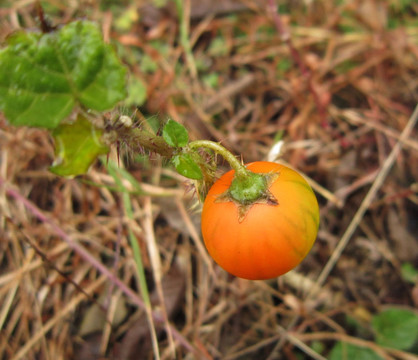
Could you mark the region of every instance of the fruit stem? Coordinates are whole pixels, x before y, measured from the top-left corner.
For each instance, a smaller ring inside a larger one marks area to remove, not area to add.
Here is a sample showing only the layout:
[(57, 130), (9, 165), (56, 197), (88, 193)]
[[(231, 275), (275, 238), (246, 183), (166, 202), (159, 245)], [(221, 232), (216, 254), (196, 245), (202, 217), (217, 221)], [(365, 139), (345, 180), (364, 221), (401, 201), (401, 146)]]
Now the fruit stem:
[(225, 196), (230, 199), (237, 202), (242, 205), (248, 206), (261, 199), (268, 198), (268, 183), (264, 174), (255, 173), (248, 169), (232, 154), (224, 147), (218, 143), (206, 140), (199, 140), (189, 143), (189, 148), (193, 149), (198, 147), (207, 148), (224, 157), (225, 160), (230, 164), (231, 168), (235, 170), (234, 178)]
[(171, 158), (175, 153), (176, 149), (168, 145), (162, 136), (158, 136), (146, 130), (129, 126), (120, 126), (115, 129), (107, 133), (103, 140), (107, 144), (111, 144), (117, 141), (127, 144), (131, 150), (142, 154), (145, 150), (155, 153), (157, 153), (164, 157)]
[(224, 147), (218, 143), (212, 141), (206, 140), (196, 140), (188, 144), (189, 148), (193, 149), (198, 148), (207, 148), (222, 156), (229, 164), (231, 168), (235, 170), (235, 176), (243, 179), (247, 178), (250, 171), (246, 169), (244, 165), (230, 152)]

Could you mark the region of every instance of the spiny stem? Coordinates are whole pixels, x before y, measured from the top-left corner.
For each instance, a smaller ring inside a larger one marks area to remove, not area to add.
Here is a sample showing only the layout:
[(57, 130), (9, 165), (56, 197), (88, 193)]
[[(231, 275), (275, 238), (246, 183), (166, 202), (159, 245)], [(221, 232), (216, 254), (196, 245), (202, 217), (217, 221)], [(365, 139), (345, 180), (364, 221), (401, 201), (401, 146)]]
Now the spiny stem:
[(240, 178), (244, 178), (248, 177), (248, 171), (242, 163), (230, 152), (224, 147), (218, 143), (207, 140), (197, 140), (192, 142), (188, 145), (190, 149), (201, 148), (207, 148), (222, 156), (230, 165), (235, 171), (236, 177)]
[(129, 148), (140, 153), (144, 150), (159, 154), (165, 157), (170, 158), (174, 155), (176, 149), (168, 145), (162, 137), (151, 133), (145, 130), (137, 128), (123, 126), (113, 130), (114, 131), (109, 132), (104, 140), (107, 143), (111, 144), (117, 141), (127, 144)]

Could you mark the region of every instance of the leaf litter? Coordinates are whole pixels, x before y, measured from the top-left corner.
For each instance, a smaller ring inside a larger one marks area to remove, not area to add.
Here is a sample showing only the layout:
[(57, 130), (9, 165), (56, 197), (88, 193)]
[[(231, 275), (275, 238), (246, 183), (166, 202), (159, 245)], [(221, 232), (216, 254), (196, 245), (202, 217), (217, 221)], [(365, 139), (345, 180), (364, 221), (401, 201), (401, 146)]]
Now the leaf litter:
[[(123, 214), (122, 195), (102, 164), (97, 162), (85, 177), (67, 180), (47, 172), (55, 154), (49, 135), (41, 130), (11, 127), (0, 114), (0, 298), (0, 357), (6, 359), (65, 358), (108, 359), (131, 358), (140, 353), (142, 358), (220, 358), (224, 359), (326, 358), (336, 340), (364, 346), (386, 357), (402, 359), (413, 358), (406, 352), (382, 347), (359, 325), (389, 304), (416, 310), (418, 284), (407, 280), (401, 271), (407, 263), (417, 270), (418, 166), (418, 143), (414, 126), (405, 134), (404, 130), (418, 116), (412, 114), (418, 101), (418, 31), (413, 22), (418, 10), (413, 3), (392, 1), (284, 2), (280, 7), (281, 24), (291, 37), (293, 51), (264, 2), (254, 0), (201, 2), (190, 0), (190, 39), (198, 76), (193, 75), (177, 37), (179, 25), (175, 9), (147, 3), (148, 10), (127, 1), (139, 15), (123, 29), (112, 28), (115, 21), (124, 15), (125, 7), (102, 7), (97, 1), (82, 1), (60, 5), (47, 1), (51, 18), (57, 22), (86, 16), (104, 25), (104, 36), (119, 47), (120, 54), (131, 71), (147, 86), (146, 99), (139, 109), (145, 117), (180, 120), (189, 129), (191, 139), (204, 138), (220, 142), (248, 162), (266, 158), (279, 137), (284, 141), (280, 159), (304, 173), (317, 192), (321, 210), (321, 225), (317, 241), (309, 257), (293, 273), (269, 282), (250, 282), (231, 277), (213, 264), (202, 249), (197, 210), (188, 211), (183, 182), (157, 158), (120, 162), (148, 193), (138, 196), (130, 186), (133, 220)], [(135, 267), (126, 229), (131, 228), (141, 249), (155, 325), (156, 344), (152, 342), (144, 306), (67, 244), (53, 226), (40, 218), (12, 193), (17, 193), (85, 249), (124, 284), (138, 294)], [(35, 27), (33, 6), (25, 1), (0, 9), (0, 39), (19, 27)], [(86, 334), (82, 325), (94, 312), (92, 322), (104, 322)], [(150, 251), (150, 237), (155, 237), (156, 251)], [(292, 51), (299, 53), (301, 63), (296, 63)], [(34, 242), (45, 257), (38, 254), (30, 243)], [(365, 201), (375, 183), (374, 196)], [(98, 298), (103, 309), (95, 313)], [(144, 228), (147, 215), (152, 229)], [(398, 145), (390, 163), (386, 160)], [(220, 169), (228, 169), (218, 158)], [(81, 292), (72, 282), (86, 291)]]

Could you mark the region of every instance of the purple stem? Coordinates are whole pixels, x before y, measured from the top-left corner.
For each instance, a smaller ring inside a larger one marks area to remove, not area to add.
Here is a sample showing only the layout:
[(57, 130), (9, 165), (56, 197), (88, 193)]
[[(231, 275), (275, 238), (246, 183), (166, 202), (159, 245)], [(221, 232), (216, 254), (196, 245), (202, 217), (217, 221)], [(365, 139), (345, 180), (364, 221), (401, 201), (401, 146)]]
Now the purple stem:
[[(75, 241), (67, 234), (52, 220), (43, 214), (41, 210), (17, 191), (11, 188), (7, 188), (5, 185), (5, 180), (0, 177), (0, 186), (6, 187), (5, 191), (7, 195), (15, 199), (19, 202), (23, 203), (26, 208), (39, 220), (50, 225), (54, 232), (66, 242), (70, 248), (82, 258), (89, 263), (102, 274), (104, 275), (114, 284), (140, 308), (145, 310), (145, 303), (139, 298), (137, 294), (126, 285), (99, 261), (94, 257), (81, 245)], [(169, 325), (174, 337), (189, 351), (201, 356), (205, 356), (203, 354), (198, 352), (188, 341), (187, 339), (170, 324)], [(152, 316), (155, 322), (163, 324), (164, 320), (160, 313), (152, 312)]]

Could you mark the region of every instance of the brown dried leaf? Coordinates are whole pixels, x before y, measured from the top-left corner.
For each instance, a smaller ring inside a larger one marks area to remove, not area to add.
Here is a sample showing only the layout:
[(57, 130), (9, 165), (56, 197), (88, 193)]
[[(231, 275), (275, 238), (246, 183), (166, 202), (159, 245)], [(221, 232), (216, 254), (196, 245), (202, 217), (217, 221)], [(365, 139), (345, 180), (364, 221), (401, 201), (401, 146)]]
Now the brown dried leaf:
[(358, 9), (359, 16), (364, 23), (368, 25), (371, 29), (376, 30), (381, 30), (387, 27), (388, 15), (387, 10), (387, 4), (381, 1), (373, 0), (364, 0), (360, 1), (360, 5)]
[(404, 223), (395, 209), (391, 209), (388, 214), (388, 226), (391, 238), (394, 242), (395, 246), (395, 252), (397, 256), (400, 261), (413, 262), (418, 258), (418, 250), (416, 238), (408, 231)]
[[(79, 336), (85, 336), (91, 334), (97, 331), (101, 331), (105, 325), (107, 313), (103, 311), (103, 309), (99, 307), (99, 304), (104, 304), (107, 300), (108, 296), (108, 292), (103, 292), (98, 302), (89, 307), (85, 313), (79, 329)], [(116, 301), (115, 312), (113, 315), (112, 324), (116, 326), (121, 323), (126, 316), (127, 312), (126, 304), (122, 296), (118, 296)]]

